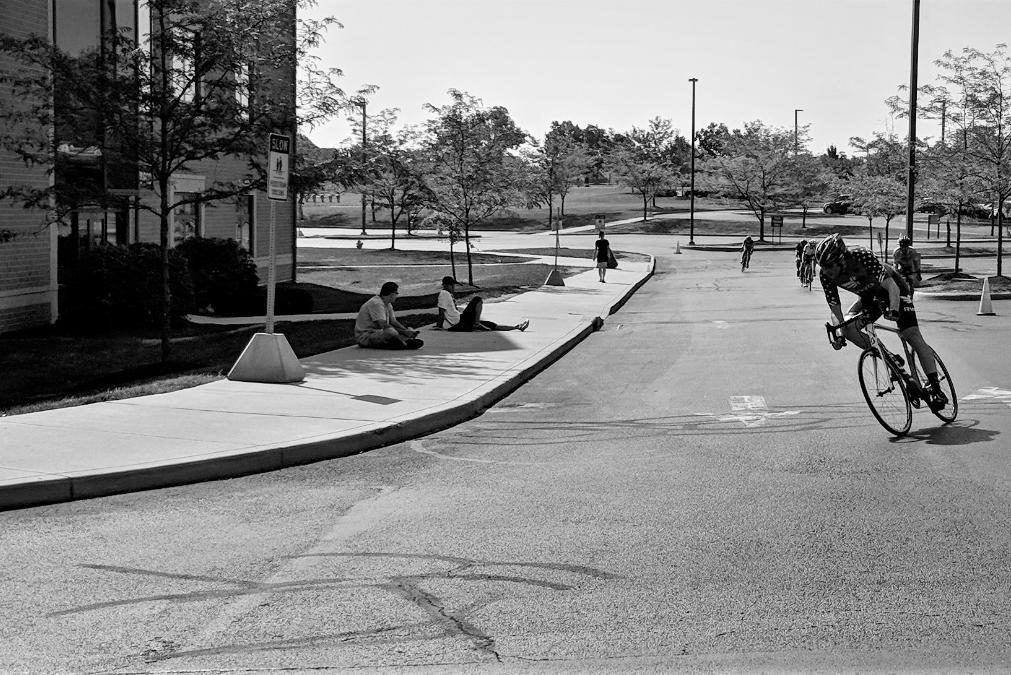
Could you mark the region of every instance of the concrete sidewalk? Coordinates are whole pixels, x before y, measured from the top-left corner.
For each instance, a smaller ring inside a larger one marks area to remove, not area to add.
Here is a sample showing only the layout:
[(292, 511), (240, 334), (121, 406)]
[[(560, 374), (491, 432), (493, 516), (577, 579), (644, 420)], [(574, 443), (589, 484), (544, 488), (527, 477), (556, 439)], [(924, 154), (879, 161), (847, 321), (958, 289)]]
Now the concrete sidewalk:
[(472, 418), (519, 387), (599, 327), (653, 273), (653, 260), (648, 263), (624, 263), (622, 269), (608, 270), (606, 285), (598, 282), (595, 269), (567, 278), (564, 287), (546, 286), (485, 306), (485, 318), (508, 325), (528, 318), (532, 324), (526, 332), (451, 333), (430, 328), (421, 331), (426, 345), (419, 351), (390, 351), (344, 348), (300, 360), (307, 373), (304, 381), (293, 384), (258, 384), (223, 380), (176, 392), (0, 418), (0, 509), (10, 509), (237, 476), (353, 454), (427, 434)]

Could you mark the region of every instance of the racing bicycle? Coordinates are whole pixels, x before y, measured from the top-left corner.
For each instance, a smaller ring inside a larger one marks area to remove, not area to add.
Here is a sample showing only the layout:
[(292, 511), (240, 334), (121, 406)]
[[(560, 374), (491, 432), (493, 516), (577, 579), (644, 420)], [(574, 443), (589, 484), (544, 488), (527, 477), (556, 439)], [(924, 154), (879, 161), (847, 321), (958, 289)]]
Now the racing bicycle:
[(741, 259), (741, 272), (745, 271), (750, 265), (750, 259), (753, 252), (753, 249), (744, 248), (742, 252)]
[(812, 290), (812, 286), (814, 275), (814, 263), (811, 261), (804, 261), (801, 263), (800, 276), (801, 285), (804, 286), (810, 291)]
[[(861, 321), (865, 324), (859, 329), (868, 341), (868, 346), (861, 354), (858, 361), (858, 375), (864, 397), (873, 415), (884, 428), (896, 436), (903, 436), (910, 430), (912, 419), (912, 409), (925, 406), (945, 424), (953, 422), (957, 417), (958, 403), (954, 385), (948, 370), (936, 351), (932, 350), (941, 391), (947, 399), (943, 408), (930, 407), (928, 381), (915, 352), (901, 336), (896, 328), (875, 324), (867, 313), (860, 313), (837, 325), (825, 323), (829, 341), (835, 347), (846, 343), (841, 330), (846, 326)], [(887, 349), (878, 335), (879, 331), (897, 334), (905, 359)]]

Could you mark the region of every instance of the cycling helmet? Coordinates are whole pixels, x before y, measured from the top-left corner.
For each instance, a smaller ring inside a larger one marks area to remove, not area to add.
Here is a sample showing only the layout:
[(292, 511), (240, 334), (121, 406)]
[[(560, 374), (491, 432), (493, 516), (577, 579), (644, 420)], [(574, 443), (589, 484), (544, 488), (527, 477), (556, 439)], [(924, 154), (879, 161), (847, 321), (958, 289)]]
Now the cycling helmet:
[(815, 259), (819, 266), (823, 266), (835, 263), (841, 260), (846, 250), (846, 246), (843, 240), (838, 233), (826, 237), (816, 246)]
[(912, 241), (910, 237), (904, 235), (899, 238), (898, 243), (899, 247), (906, 247), (911, 245)]

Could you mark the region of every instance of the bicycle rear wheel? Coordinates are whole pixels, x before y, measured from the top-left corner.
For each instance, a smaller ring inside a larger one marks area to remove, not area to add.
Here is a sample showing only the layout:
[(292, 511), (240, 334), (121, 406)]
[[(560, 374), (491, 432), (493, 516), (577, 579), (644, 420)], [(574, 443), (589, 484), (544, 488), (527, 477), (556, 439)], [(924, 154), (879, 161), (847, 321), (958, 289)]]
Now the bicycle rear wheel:
[[(936, 351), (932, 350), (937, 368), (938, 379), (942, 393), (947, 397), (948, 401), (945, 407), (939, 410), (931, 408), (931, 412), (946, 424), (953, 422), (957, 418), (958, 408), (958, 401), (956, 392), (948, 370)], [(921, 382), (921, 386), (925, 391), (930, 387), (919, 359), (914, 352), (914, 358), (916, 362), (916, 371)]]
[(866, 401), (873, 415), (885, 429), (897, 436), (901, 436), (909, 431), (912, 419), (912, 410), (909, 397), (901, 373), (893, 369), (891, 365), (875, 351), (865, 350), (861, 355), (858, 362), (858, 372), (861, 388)]

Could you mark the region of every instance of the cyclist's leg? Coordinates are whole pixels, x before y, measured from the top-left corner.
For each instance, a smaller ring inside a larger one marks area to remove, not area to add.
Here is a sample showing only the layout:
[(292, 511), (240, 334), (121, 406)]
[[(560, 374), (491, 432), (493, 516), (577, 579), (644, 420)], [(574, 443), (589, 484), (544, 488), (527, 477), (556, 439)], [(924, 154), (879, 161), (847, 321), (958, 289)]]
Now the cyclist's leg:
[(936, 366), (933, 355), (933, 350), (924, 339), (920, 331), (913, 303), (905, 298), (900, 298), (899, 315), (897, 325), (900, 337), (912, 348), (924, 370), (924, 373), (933, 383), (936, 379)]
[[(858, 321), (848, 325), (843, 329), (843, 333), (846, 339), (857, 346), (861, 349), (865, 349), (869, 346), (869, 342), (861, 330), (866, 323), (862, 321)], [(863, 304), (861, 300), (858, 300), (847, 309), (845, 316), (849, 318), (863, 312)]]
[(924, 339), (918, 327), (914, 325), (905, 329), (900, 331), (900, 335), (904, 341), (908, 343), (915, 353), (924, 370), (924, 374), (930, 379), (932, 374), (936, 379), (937, 369), (933, 354), (933, 350)]

